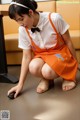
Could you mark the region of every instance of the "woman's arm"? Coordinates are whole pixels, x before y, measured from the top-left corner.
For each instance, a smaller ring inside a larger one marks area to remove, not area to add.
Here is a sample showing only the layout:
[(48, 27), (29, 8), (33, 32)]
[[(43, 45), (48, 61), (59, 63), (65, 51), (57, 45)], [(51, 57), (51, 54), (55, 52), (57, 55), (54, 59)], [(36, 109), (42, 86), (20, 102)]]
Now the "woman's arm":
[(73, 56), (77, 61), (76, 53), (73, 45), (71, 39), (68, 29), (62, 36), (65, 42)]
[(25, 80), (27, 76), (29, 65), (30, 62), (32, 58), (32, 54), (31, 50), (23, 50), (23, 55), (22, 59), (21, 70), (19, 82), (19, 86), (20, 84), (24, 84)]
[(29, 64), (32, 58), (32, 54), (31, 50), (23, 50), (23, 54), (22, 61), (21, 70), (19, 82), (16, 86), (12, 87), (8, 92), (8, 95), (13, 92), (15, 92), (14, 98), (16, 98), (19, 93), (20, 93), (22, 89), (27, 76), (29, 67)]

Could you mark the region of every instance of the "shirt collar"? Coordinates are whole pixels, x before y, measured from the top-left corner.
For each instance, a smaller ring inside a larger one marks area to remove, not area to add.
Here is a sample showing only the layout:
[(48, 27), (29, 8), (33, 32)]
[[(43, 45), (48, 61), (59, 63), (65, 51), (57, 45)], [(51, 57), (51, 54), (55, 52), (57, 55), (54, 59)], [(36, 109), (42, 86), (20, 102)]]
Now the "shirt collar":
[(44, 24), (43, 20), (44, 22), (44, 18), (42, 14), (42, 13), (39, 12), (39, 19), (38, 23), (36, 27), (38, 27), (41, 31), (42, 29)]

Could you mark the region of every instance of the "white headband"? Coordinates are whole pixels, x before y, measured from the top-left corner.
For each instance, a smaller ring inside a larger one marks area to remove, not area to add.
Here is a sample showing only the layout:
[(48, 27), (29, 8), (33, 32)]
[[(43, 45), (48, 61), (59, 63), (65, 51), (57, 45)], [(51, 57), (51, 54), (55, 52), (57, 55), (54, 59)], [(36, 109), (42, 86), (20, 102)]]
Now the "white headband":
[(25, 8), (30, 9), (30, 8), (22, 4), (15, 2), (11, 2), (10, 5), (17, 5)]

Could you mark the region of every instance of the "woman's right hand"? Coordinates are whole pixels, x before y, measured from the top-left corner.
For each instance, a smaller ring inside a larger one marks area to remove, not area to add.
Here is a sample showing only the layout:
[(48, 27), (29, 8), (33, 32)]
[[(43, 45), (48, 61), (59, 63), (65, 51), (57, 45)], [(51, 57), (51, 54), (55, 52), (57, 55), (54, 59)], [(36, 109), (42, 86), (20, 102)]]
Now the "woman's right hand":
[(22, 90), (23, 86), (24, 85), (18, 85), (20, 84), (17, 85), (13, 87), (8, 91), (8, 95), (13, 92), (15, 92), (14, 97), (15, 99)]

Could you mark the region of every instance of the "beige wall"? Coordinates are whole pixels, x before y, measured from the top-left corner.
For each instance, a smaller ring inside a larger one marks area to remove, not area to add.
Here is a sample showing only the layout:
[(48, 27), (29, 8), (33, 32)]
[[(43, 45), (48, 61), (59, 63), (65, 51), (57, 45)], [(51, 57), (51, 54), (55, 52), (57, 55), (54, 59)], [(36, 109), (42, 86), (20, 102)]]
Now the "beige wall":
[(70, 29), (73, 30), (80, 30), (80, 6), (79, 2), (75, 3), (77, 2), (70, 2), (72, 3), (67, 2), (63, 2), (59, 1), (61, 2), (56, 2), (56, 12), (60, 13), (66, 21), (66, 22), (70, 24)]

